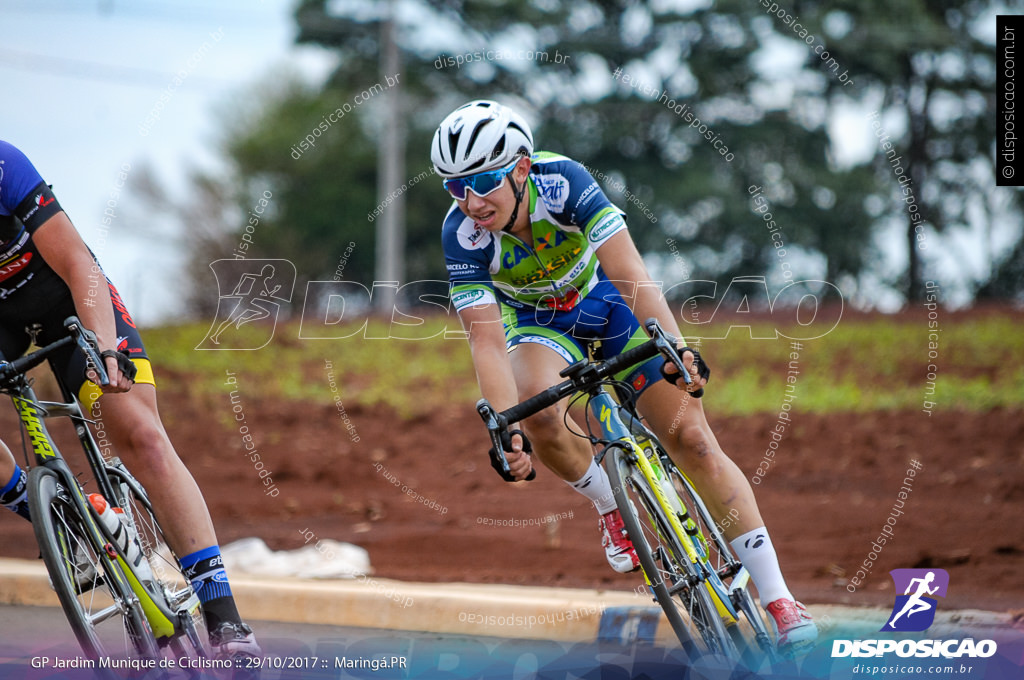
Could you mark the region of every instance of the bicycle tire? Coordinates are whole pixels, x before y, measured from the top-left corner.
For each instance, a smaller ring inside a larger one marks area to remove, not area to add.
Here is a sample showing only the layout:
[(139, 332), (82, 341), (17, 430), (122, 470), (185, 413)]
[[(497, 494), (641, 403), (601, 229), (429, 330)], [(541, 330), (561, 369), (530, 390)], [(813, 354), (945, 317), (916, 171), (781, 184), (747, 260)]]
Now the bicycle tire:
[[(135, 656), (150, 659), (159, 659), (159, 649), (137, 600), (128, 588), (117, 564), (106, 556), (100, 556), (102, 548), (91, 541), (85, 520), (56, 472), (43, 467), (35, 467), (29, 472), (28, 483), (29, 508), (38, 545), (55, 591), (74, 634), (86, 656), (96, 661), (103, 657), (116, 658)], [(88, 587), (75, 583), (76, 549), (95, 571), (99, 578)]]
[[(609, 480), (627, 532), (632, 542), (656, 597), (683, 646), (692, 656), (696, 656), (696, 646), (685, 620), (695, 628), (704, 645), (704, 651), (721, 655), (739, 661), (740, 654), (724, 625), (704, 582), (700, 580), (679, 541), (684, 539), (676, 535), (641, 471), (630, 459), (634, 454), (617, 447), (610, 451)], [(641, 506), (646, 517), (636, 508), (637, 503)]]
[(136, 532), (145, 557), (156, 579), (155, 585), (147, 589), (154, 598), (160, 598), (170, 612), (178, 615), (179, 631), (169, 642), (176, 658), (186, 656), (192, 658), (209, 656), (209, 650), (205, 643), (208, 633), (200, 603), (188, 578), (184, 576), (178, 558), (170, 548), (147, 494), (141, 485), (120, 462), (104, 466), (117, 495), (116, 502)]
[[(745, 663), (752, 669), (756, 669), (764, 660), (756, 654), (758, 650), (772, 663), (779, 660), (772, 637), (765, 622), (763, 613), (751, 594), (749, 587), (744, 587), (735, 592), (730, 589), (731, 583), (726, 583), (720, 579), (721, 587), (729, 592), (718, 594), (730, 598), (734, 608), (746, 624), (737, 623), (726, 627)], [(691, 518), (697, 523), (699, 533), (703, 538), (709, 566), (721, 575), (731, 563), (742, 564), (715, 523), (703, 501), (692, 484), (673, 463), (663, 466), (669, 474), (680, 500)]]

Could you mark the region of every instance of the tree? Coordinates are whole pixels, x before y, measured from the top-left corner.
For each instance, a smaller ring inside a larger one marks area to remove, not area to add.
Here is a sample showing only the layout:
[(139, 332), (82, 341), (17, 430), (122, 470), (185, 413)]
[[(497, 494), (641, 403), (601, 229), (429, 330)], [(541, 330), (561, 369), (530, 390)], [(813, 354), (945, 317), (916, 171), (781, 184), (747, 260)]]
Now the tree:
[[(926, 222), (940, 234), (955, 228), (972, 229), (972, 209), (990, 221), (998, 214), (1006, 214), (1020, 222), (1020, 193), (1009, 189), (993, 191), (996, 185), (994, 159), (995, 118), (991, 115), (995, 80), (995, 45), (980, 38), (986, 18), (995, 16), (1000, 6), (987, 0), (960, 1), (936, 0), (894, 3), (881, 0), (800, 3), (801, 20), (820, 34), (830, 34), (829, 47), (835, 60), (857, 75), (852, 94), (864, 102), (873, 101), (893, 150), (876, 157), (877, 182), (885, 191), (890, 213), (902, 216), (908, 258), (903, 287), (908, 301), (922, 300), (927, 250), (940, 247), (922, 225)], [(848, 95), (832, 80), (827, 94), (832, 102)], [(900, 180), (904, 172), (910, 181)]]
[[(405, 51), (412, 146), (424, 150), (437, 121), (456, 105), (474, 97), (493, 96), (516, 102), (533, 112), (540, 146), (578, 158), (603, 178), (606, 192), (627, 211), (637, 240), (646, 252), (665, 253), (667, 239), (685, 239), (690, 274), (722, 277), (763, 274), (775, 269), (775, 281), (798, 273), (778, 268), (778, 250), (758, 213), (753, 212), (748, 188), (761, 183), (791, 246), (822, 255), (826, 264), (819, 276), (857, 275), (871, 252), (853, 245), (865, 242), (872, 226), (857, 192), (868, 188), (864, 168), (839, 172), (829, 164), (825, 118), (801, 115), (822, 87), (803, 88), (794, 95), (795, 111), (787, 111), (790, 101), (766, 108), (750, 92), (762, 79), (751, 56), (761, 46), (758, 27), (765, 18), (745, 3), (725, 1), (711, 10), (682, 11), (649, 3), (582, 5), (554, 0), (498, 5), (488, 2), (418, 2), (399, 25), (399, 43)], [(383, 2), (352, 4), (307, 0), (296, 9), (300, 42), (311, 42), (337, 50), (341, 61), (328, 86), (353, 87), (353, 81), (373, 70), (378, 50), (376, 23), (383, 14)], [(690, 206), (710, 200), (720, 208), (693, 229), (686, 228)], [(434, 36), (424, 35), (423, 26), (444, 26)], [(812, 263), (806, 258), (794, 266), (810, 271)], [(844, 208), (839, 216), (830, 212), (838, 204)]]

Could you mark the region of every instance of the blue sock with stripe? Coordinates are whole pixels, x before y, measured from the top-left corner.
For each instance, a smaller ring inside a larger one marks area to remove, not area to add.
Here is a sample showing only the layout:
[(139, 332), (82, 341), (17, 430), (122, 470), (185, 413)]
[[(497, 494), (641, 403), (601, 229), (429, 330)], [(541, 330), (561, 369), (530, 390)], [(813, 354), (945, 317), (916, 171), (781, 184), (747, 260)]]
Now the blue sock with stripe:
[(214, 545), (192, 553), (180, 559), (183, 573), (189, 580), (203, 606), (208, 628), (212, 634), (222, 622), (239, 623), (241, 620), (236, 607), (223, 563), (219, 547)]
[(0, 488), (0, 504), (14, 512), (25, 519), (30, 520), (27, 499), (27, 472), (15, 464), (13, 475), (6, 485)]

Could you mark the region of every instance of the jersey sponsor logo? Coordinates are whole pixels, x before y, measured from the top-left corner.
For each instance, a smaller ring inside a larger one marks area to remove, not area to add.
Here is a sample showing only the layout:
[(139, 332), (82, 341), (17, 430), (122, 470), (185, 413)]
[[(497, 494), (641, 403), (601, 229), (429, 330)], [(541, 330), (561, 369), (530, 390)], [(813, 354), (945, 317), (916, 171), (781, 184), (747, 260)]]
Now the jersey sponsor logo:
[(589, 240), (593, 243), (598, 243), (605, 238), (622, 225), (622, 220), (620, 215), (614, 213), (608, 215), (604, 218), (590, 231)]
[(116, 351), (125, 351), (128, 347), (128, 338), (120, 335), (117, 339)]
[(0, 300), (5, 300), (16, 291), (26, 285), (29, 281), (33, 279), (35, 272), (30, 272), (12, 288), (0, 287)]
[(594, 182), (583, 192), (575, 204), (574, 209), (578, 210), (589, 198), (593, 196), (598, 189), (599, 188), (596, 182)]
[(522, 260), (530, 257), (529, 252), (523, 247), (519, 245), (514, 245), (512, 249), (505, 252), (502, 257), (502, 266), (506, 269), (511, 269), (518, 265)]
[(554, 212), (559, 213), (564, 212), (565, 201), (568, 197), (569, 182), (565, 177), (559, 174), (552, 175), (534, 175), (533, 180), (540, 197), (547, 206)]
[(553, 340), (542, 336), (531, 335), (519, 337), (517, 344), (523, 344), (528, 343), (541, 345), (549, 348), (553, 350), (569, 363), (574, 363), (576, 360), (568, 350)]
[(453, 264), (447, 264), (446, 267), (449, 272), (462, 271), (476, 268), (473, 265), (464, 263), (455, 263)]
[[(526, 274), (512, 278), (512, 283), (517, 286), (527, 285), (541, 280), (555, 273), (560, 269), (572, 263), (582, 250), (578, 245), (569, 251), (562, 254), (548, 261), (543, 268), (538, 268)], [(584, 269), (587, 262), (582, 262), (577, 264), (569, 274), (567, 278), (572, 278)]]
[(16, 237), (17, 241), (11, 240), (6, 243), (13, 244), (2, 254), (0, 254), (0, 260), (4, 260), (17, 254), (25, 245), (29, 238), (28, 232), (23, 227)]
[(475, 290), (457, 292), (452, 295), (452, 301), (456, 308), (461, 308), (465, 306), (471, 305), (481, 301), (487, 297), (487, 291), (477, 289)]
[(48, 200), (44, 200), (44, 194), (40, 193), (35, 197), (35, 202), (40, 208), (45, 207), (54, 202), (55, 198), (52, 197)]
[(108, 280), (108, 287), (114, 308), (120, 313), (122, 320), (132, 328), (137, 328), (115, 287)]
[(40, 208), (39, 204), (35, 204), (25, 215), (19, 217), (23, 223), (27, 223), (31, 218)]
[(543, 236), (537, 237), (537, 252), (548, 248), (552, 248), (561, 245), (567, 238), (561, 231), (556, 230), (553, 232), (549, 232)]
[(27, 252), (11, 261), (5, 262), (0, 267), (0, 281), (7, 279), (15, 275), (25, 268), (32, 259), (32, 252)]
[(457, 229), (457, 238), (460, 245), (465, 249), (469, 250), (482, 248), (487, 242), (485, 237), (491, 235), (487, 231), (481, 228), (474, 223), (467, 220)]

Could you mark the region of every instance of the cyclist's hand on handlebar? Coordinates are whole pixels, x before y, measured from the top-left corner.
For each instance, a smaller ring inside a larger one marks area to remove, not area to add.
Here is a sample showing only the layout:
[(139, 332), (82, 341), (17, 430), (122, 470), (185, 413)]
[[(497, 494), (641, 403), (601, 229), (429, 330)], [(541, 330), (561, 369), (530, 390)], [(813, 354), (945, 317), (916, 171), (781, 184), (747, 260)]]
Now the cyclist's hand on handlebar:
[[(509, 464), (510, 472), (516, 481), (521, 481), (525, 479), (533, 469), (531, 458), (527, 450), (524, 449), (524, 436), (517, 431), (511, 434), (512, 451), (506, 453), (506, 458)], [(527, 441), (527, 447), (532, 450)]]
[(667, 361), (662, 367), (662, 373), (667, 381), (673, 384), (678, 388), (688, 392), (699, 398), (703, 393), (703, 387), (707, 384), (710, 374), (710, 369), (701, 356), (698, 350), (687, 347), (678, 347), (685, 370), (691, 375), (691, 382), (680, 380), (679, 369), (673, 364)]
[(502, 446), (505, 450), (504, 457), (508, 464), (509, 469), (506, 473), (500, 462), (501, 458), (496, 453), (493, 446), (489, 452), (492, 466), (505, 481), (519, 481), (531, 479), (535, 476), (530, 455), (532, 451), (532, 446), (529, 441), (520, 430), (512, 430), (508, 435), (508, 446)]
[[(102, 393), (121, 393), (129, 391), (134, 383), (136, 367), (125, 353), (112, 350), (104, 350), (101, 354), (109, 381), (107, 385), (100, 386)], [(95, 371), (87, 369), (86, 376), (95, 383), (100, 384)]]

